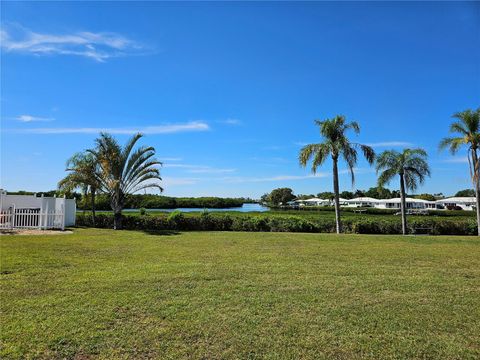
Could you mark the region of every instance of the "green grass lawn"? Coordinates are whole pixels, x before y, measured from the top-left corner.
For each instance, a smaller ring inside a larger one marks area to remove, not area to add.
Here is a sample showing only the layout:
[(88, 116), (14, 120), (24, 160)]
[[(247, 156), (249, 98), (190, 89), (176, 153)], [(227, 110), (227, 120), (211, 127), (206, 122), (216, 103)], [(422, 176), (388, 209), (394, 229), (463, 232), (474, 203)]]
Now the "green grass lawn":
[(192, 232), (164, 235), (143, 232), (88, 229), (76, 229), (72, 235), (38, 236), (1, 236), (1, 358), (143, 359), (210, 358), (327, 359), (401, 359), (410, 358), (433, 359), (478, 359), (480, 355), (480, 239), (471, 237), (417, 237), (274, 233), (250, 233)]

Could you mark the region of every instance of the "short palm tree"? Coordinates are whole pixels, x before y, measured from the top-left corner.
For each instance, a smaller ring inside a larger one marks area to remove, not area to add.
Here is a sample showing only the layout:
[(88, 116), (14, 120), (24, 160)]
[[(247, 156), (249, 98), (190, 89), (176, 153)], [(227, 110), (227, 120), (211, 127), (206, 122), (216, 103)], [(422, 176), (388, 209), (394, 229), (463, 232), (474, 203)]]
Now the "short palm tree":
[(336, 230), (339, 234), (342, 228), (341, 226), (339, 196), (338, 161), (341, 157), (346, 163), (350, 172), (353, 186), (355, 180), (354, 173), (354, 169), (357, 163), (357, 150), (360, 149), (367, 161), (371, 164), (374, 162), (375, 156), (374, 150), (369, 146), (351, 142), (346, 135), (347, 131), (352, 130), (357, 134), (361, 131), (357, 122), (347, 122), (345, 117), (339, 114), (333, 118), (321, 121), (315, 119), (315, 123), (320, 129), (320, 133), (323, 141), (320, 143), (307, 145), (302, 148), (299, 155), (299, 162), (302, 167), (306, 167), (311, 159), (312, 163), (311, 171), (315, 174), (317, 170), (326, 160), (330, 156), (333, 163), (333, 182), (334, 198), (336, 221)]
[(474, 110), (469, 109), (462, 112), (454, 113), (453, 118), (457, 119), (450, 126), (450, 133), (458, 135), (457, 136), (444, 138), (439, 144), (440, 150), (448, 148), (452, 154), (456, 154), (461, 147), (466, 146), (467, 148), (467, 156), (469, 164), (471, 180), (474, 186), (476, 197), (476, 205), (478, 236), (480, 236), (480, 199), (479, 195), (480, 191), (480, 161), (479, 157), (480, 137), (480, 108)]
[(81, 189), (85, 200), (84, 207), (85, 208), (88, 194), (90, 194), (91, 207), (92, 213), (92, 221), (95, 226), (95, 197), (101, 186), (101, 184), (98, 178), (98, 165), (94, 156), (87, 152), (80, 153), (75, 154), (67, 161), (66, 170), (70, 173), (58, 183), (58, 189), (65, 191), (72, 191), (75, 189)]
[(156, 188), (163, 192), (163, 188), (158, 184), (161, 179), (158, 167), (162, 164), (154, 158), (155, 154), (155, 148), (142, 146), (134, 150), (136, 143), (144, 135), (140, 134), (135, 135), (122, 147), (115, 138), (106, 133), (101, 133), (99, 138), (95, 140), (96, 144), (95, 148), (88, 151), (95, 157), (100, 169), (98, 179), (101, 184), (102, 190), (109, 194), (111, 206), (114, 213), (114, 229), (122, 229), (122, 213), (125, 203), (125, 198), (127, 194), (132, 194), (144, 189), (151, 188)]
[(427, 161), (427, 153), (422, 149), (404, 149), (402, 153), (394, 150), (388, 150), (381, 153), (378, 157), (376, 163), (377, 174), (380, 172), (378, 180), (378, 186), (383, 187), (398, 175), (400, 180), (401, 213), (402, 221), (402, 231), (403, 235), (407, 235), (406, 202), (406, 190), (416, 190), (419, 184), (423, 184), (427, 176), (430, 176), (430, 170)]

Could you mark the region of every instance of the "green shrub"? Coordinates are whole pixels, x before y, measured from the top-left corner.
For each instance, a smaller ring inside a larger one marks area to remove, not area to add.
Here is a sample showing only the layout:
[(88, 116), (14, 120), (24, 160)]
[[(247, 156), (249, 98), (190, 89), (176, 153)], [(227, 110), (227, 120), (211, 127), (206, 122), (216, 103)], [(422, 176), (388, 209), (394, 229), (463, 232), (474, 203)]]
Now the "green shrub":
[[(331, 233), (336, 231), (334, 217), (324, 218), (309, 217), (308, 219), (293, 215), (265, 214), (239, 214), (211, 213), (205, 212), (198, 214), (186, 214), (176, 211), (167, 215), (163, 214), (146, 216), (130, 215), (123, 216), (123, 225), (125, 229), (138, 230), (171, 230), (194, 231), (238, 231), (271, 232), (310, 232)], [(475, 235), (477, 230), (475, 218), (416, 217), (410, 216), (408, 220), (409, 232), (416, 228), (429, 228), (428, 233), (439, 235)], [(370, 234), (401, 234), (401, 217), (362, 217), (358, 217), (343, 219), (343, 228), (345, 233)], [(96, 218), (96, 227), (103, 228), (113, 228), (113, 214), (99, 214)], [(90, 214), (85, 215), (77, 214), (77, 226), (92, 227), (92, 219)]]

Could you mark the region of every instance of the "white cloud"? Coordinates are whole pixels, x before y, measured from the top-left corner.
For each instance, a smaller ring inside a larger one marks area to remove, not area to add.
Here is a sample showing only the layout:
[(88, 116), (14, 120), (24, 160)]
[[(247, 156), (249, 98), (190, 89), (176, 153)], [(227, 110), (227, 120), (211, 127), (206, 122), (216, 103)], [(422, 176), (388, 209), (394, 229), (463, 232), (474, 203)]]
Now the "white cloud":
[(454, 157), (446, 159), (444, 159), (440, 162), (449, 163), (468, 163), (468, 157), (466, 156), (462, 157)]
[(201, 165), (181, 164), (165, 164), (164, 167), (169, 168), (179, 168), (186, 169), (187, 172), (192, 173), (229, 173), (234, 172), (237, 170), (235, 169), (230, 169), (216, 168), (208, 166)]
[(364, 145), (367, 145), (371, 147), (411, 147), (415, 145), (409, 142), (397, 141), (388, 141), (386, 142), (368, 143)]
[(182, 158), (178, 157), (164, 157), (163, 156), (162, 161), (182, 161)]
[(220, 121), (220, 123), (236, 126), (244, 124), (239, 119), (235, 119), (231, 118), (229, 119), (228, 119)]
[(53, 118), (41, 117), (24, 114), (25, 115), (20, 115), (15, 118), (17, 120), (21, 122), (26, 122), (24, 123), (33, 122), (41, 122), (52, 121), (55, 119)]
[(93, 59), (99, 62), (103, 62), (110, 58), (135, 54), (139, 54), (145, 48), (142, 45), (119, 34), (107, 32), (79, 32), (60, 34), (50, 34), (35, 32), (17, 25), (15, 26), (4, 26), (0, 31), (0, 37), (1, 47), (7, 52), (12, 52), (37, 55), (68, 55), (85, 57)]
[(186, 132), (192, 132), (207, 131), (210, 129), (208, 123), (196, 121), (194, 122), (175, 124), (170, 124), (155, 126), (149, 126), (134, 128), (109, 128), (91, 127), (69, 128), (40, 128), (17, 130), (13, 130), (16, 132), (20, 132), (38, 134), (97, 134), (101, 132), (107, 132), (113, 134), (134, 134), (138, 132), (145, 134), (162, 134)]
[(162, 177), (162, 187), (166, 188), (171, 187), (179, 186), (192, 185), (197, 183), (198, 179), (192, 178), (186, 178), (166, 177)]
[[(279, 181), (302, 180), (320, 178), (326, 178), (332, 176), (331, 172), (317, 172), (316, 174), (296, 175), (281, 175), (261, 177), (226, 177), (221, 179), (222, 181), (235, 183), (252, 182), (272, 182)], [(369, 173), (374, 172), (374, 170), (369, 168), (354, 168), (355, 175)], [(349, 169), (343, 169), (339, 171), (339, 175), (349, 174)]]

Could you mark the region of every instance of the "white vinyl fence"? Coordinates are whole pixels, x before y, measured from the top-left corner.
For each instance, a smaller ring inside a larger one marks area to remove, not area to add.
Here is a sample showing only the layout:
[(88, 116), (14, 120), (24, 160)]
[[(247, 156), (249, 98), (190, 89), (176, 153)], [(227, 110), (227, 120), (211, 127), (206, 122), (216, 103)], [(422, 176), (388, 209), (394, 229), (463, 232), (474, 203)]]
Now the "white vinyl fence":
[(0, 211), (0, 229), (59, 229), (64, 230), (65, 216), (64, 207), (62, 206), (60, 210), (45, 211), (41, 211), (41, 209), (15, 209), (15, 207)]

